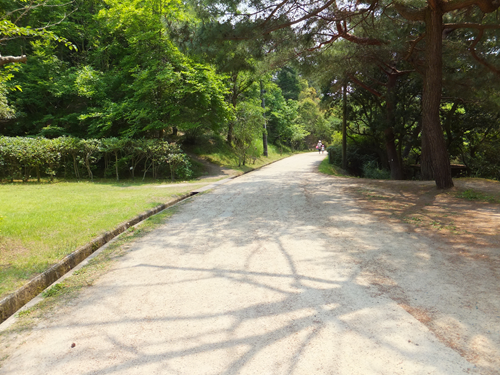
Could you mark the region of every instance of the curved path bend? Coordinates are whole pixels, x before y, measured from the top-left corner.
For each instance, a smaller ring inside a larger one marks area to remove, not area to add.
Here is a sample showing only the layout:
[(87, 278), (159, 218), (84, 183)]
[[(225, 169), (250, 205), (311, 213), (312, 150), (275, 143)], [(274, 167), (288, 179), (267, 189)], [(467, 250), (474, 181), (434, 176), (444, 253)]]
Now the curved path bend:
[[(35, 374), (79, 374), (266, 375), (470, 374), (491, 369), (487, 363), (482, 366), (466, 361), (467, 355), (453, 346), (447, 338), (438, 336), (425, 325), (425, 308), (457, 303), (462, 291), (456, 280), (441, 269), (445, 261), (429, 240), (408, 231), (407, 227), (385, 224), (359, 209), (342, 189), (350, 180), (327, 177), (315, 172), (322, 156), (311, 152), (288, 158), (241, 177), (184, 203), (160, 229), (135, 242), (127, 253), (116, 261), (112, 269), (78, 297), (71, 306), (64, 307), (49, 320), (36, 327), (28, 339), (0, 369), (0, 373), (8, 375)], [(442, 319), (452, 319), (452, 313), (444, 311)]]

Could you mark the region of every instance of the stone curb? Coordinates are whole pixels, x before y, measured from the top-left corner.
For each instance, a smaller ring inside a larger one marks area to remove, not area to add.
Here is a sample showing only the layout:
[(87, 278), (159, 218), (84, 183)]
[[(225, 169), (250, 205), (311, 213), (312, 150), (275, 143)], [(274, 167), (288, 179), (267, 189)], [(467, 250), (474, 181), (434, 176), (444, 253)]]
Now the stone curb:
[(188, 194), (144, 212), (138, 215), (132, 219), (121, 224), (113, 230), (105, 233), (82, 246), (42, 273), (14, 292), (4, 298), (0, 302), (0, 324), (6, 320), (53, 283), (75, 267), (101, 247), (131, 227), (169, 207), (196, 194), (209, 190), (217, 186), (225, 183), (235, 178), (260, 169), (283, 159), (278, 159), (262, 166), (249, 170), (238, 176), (233, 176), (208, 185), (193, 191)]
[(0, 301), (0, 324), (6, 320), (17, 311), (46, 288), (76, 266), (94, 252), (101, 247), (125, 231), (129, 228), (167, 208), (195, 194), (197, 194), (191, 191), (191, 193), (178, 198), (142, 213), (130, 220), (122, 223), (113, 230), (105, 233), (86, 244), (80, 247), (44, 272), (36, 277), (20, 288)]

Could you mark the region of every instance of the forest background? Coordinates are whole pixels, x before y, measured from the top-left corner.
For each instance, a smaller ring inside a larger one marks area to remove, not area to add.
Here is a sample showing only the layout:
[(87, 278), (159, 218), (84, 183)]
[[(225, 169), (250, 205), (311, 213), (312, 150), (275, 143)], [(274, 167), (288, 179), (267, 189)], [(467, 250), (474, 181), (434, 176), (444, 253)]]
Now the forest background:
[(240, 165), (264, 153), (263, 137), (280, 149), (311, 150), (319, 139), (329, 146), (330, 162), (342, 166), (351, 174), (367, 177), (402, 179), (435, 179), (439, 188), (452, 187), (450, 163), (463, 165), (461, 171), (473, 176), (500, 179), (500, 130), (499, 1), (334, 2), (211, 1), (67, 0), (17, 1), (0, 0), (0, 92), (1, 178), (28, 180), (30, 175), (78, 177), (134, 176), (134, 171), (153, 178), (189, 176), (190, 163), (180, 149), (205, 154), (212, 148), (225, 148), (238, 155)]

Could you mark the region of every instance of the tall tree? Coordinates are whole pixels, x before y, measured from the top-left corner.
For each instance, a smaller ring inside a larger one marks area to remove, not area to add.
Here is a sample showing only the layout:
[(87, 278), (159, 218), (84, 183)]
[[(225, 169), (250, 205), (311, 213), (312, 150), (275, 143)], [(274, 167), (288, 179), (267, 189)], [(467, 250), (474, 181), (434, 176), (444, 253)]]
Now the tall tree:
[[(375, 28), (363, 27), (372, 23), (374, 19), (381, 17), (389, 4), (375, 1), (368, 3), (356, 1), (338, 2), (334, 0), (322, 2), (310, 2), (286, 0), (279, 2), (264, 0), (251, 1), (251, 5), (245, 1), (202, 0), (203, 5), (208, 5), (207, 10), (222, 17), (213, 27), (223, 38), (237, 40), (257, 38), (266, 43), (269, 53), (285, 48), (304, 59), (308, 52), (320, 49), (342, 38), (360, 45), (380, 45), (387, 41), (377, 36)], [(500, 5), (499, 0), (429, 0), (423, 8), (416, 10), (396, 2), (396, 8), (403, 17), (410, 21), (423, 21), (426, 27), (425, 36), (426, 45), (423, 98), (423, 147), (426, 155), (430, 155), (437, 188), (448, 188), (453, 186), (446, 147), (439, 119), (439, 110), (442, 82), (442, 49), (443, 15), (459, 10), (476, 6), (485, 14), (495, 11)], [(452, 29), (469, 27), (469, 24), (444, 25)], [(479, 30), (499, 25), (486, 25), (478, 23), (475, 27)], [(425, 38), (420, 35), (411, 45), (410, 49), (414, 48), (416, 43)]]
[[(425, 40), (425, 62), (423, 71), (424, 81), (422, 100), (422, 129), (423, 137), (422, 152), (425, 157), (432, 157), (422, 162), (423, 173), (427, 175), (433, 174), (438, 188), (451, 188), (453, 184), (446, 145), (441, 125), (439, 111), (441, 102), (443, 79), (443, 31), (464, 28), (473, 28), (479, 31), (478, 41), (481, 38), (485, 29), (500, 28), (499, 24), (469, 23), (443, 23), (443, 17), (446, 13), (452, 15), (463, 9), (476, 7), (484, 14), (493, 12), (500, 7), (500, 2), (495, 0), (428, 0), (425, 6), (418, 9), (411, 8), (396, 1), (395, 6), (400, 15), (410, 21), (421, 22), (425, 23), (425, 33), (418, 36), (411, 45), (410, 54), (421, 40)], [(475, 54), (474, 43), (471, 47), (471, 52)], [(432, 173), (428, 169), (429, 161), (432, 168)]]

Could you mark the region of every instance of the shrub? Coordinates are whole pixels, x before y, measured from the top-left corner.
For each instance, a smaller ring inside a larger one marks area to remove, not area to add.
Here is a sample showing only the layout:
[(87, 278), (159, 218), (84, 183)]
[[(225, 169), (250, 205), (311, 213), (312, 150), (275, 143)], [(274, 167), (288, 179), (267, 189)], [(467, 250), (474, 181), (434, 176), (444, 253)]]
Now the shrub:
[[(351, 175), (360, 176), (364, 176), (364, 165), (371, 162), (377, 163), (378, 158), (376, 153), (372, 152), (370, 148), (362, 144), (348, 144), (347, 151), (347, 170)], [(335, 144), (327, 148), (329, 163), (342, 168), (342, 148), (340, 144)]]
[(369, 161), (363, 165), (363, 177), (373, 179), (390, 179), (390, 171), (385, 170), (381, 169), (378, 168), (378, 163), (375, 161)]
[(104, 139), (81, 139), (69, 137), (62, 137), (51, 139), (42, 138), (10, 137), (0, 137), (0, 177), (8, 180), (21, 179), (25, 182), (31, 177), (31, 173), (35, 172), (39, 182), (42, 174), (49, 176), (51, 181), (56, 174), (65, 174), (72, 169), (75, 177), (80, 178), (82, 169), (86, 171), (89, 179), (93, 180), (95, 170), (101, 171), (104, 176), (110, 175), (110, 168), (118, 181), (120, 175), (128, 172), (133, 179), (136, 170), (142, 167), (143, 179), (149, 171), (153, 178), (170, 175), (173, 180), (176, 175), (184, 178), (191, 175), (189, 159), (176, 144), (156, 139), (141, 139), (137, 140), (112, 138)]

